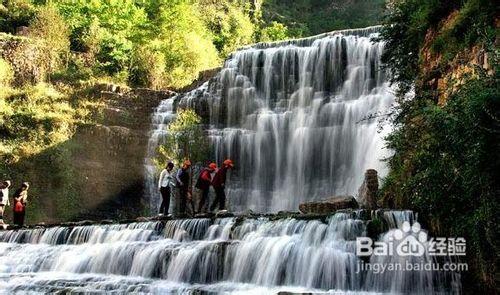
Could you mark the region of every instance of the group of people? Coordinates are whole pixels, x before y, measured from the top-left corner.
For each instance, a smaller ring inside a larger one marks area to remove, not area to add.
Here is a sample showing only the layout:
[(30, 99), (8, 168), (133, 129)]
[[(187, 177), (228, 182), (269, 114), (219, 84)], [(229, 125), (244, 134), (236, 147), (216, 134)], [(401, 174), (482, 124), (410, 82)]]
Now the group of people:
[[(27, 200), (28, 200), (28, 195), (29, 183), (23, 182), (20, 187), (20, 188), (15, 191), (13, 195), (13, 223), (19, 226), (23, 226), (25, 217)], [(2, 226), (6, 225), (3, 219), (6, 207), (11, 205), (10, 200), (9, 190), (13, 183), (10, 180), (0, 181), (0, 225)]]
[[(200, 192), (199, 202), (196, 210), (192, 196), (191, 183), (191, 164), (190, 160), (185, 160), (180, 168), (174, 173), (174, 163), (169, 162), (160, 174), (158, 188), (161, 194), (162, 200), (159, 213), (167, 215), (169, 211), (170, 201), (174, 188), (178, 189), (180, 201), (179, 206), (179, 214), (185, 214), (188, 202), (191, 206), (191, 211), (193, 214), (206, 212), (209, 199), (210, 186), (214, 188), (215, 194), (215, 198), (210, 206), (209, 210), (214, 211), (217, 207), (219, 211), (225, 209), (226, 200), (225, 187), (227, 171), (234, 167), (233, 161), (229, 159), (225, 160), (219, 169), (215, 163), (211, 163), (202, 169), (195, 186)], [(23, 182), (20, 187), (13, 193), (13, 223), (18, 226), (23, 226), (25, 218), (28, 195), (29, 183)], [(0, 181), (0, 226), (5, 226), (4, 218), (4, 214), (6, 207), (11, 206), (9, 191), (13, 183), (9, 180)]]
[(180, 168), (174, 173), (174, 162), (169, 162), (161, 172), (159, 178), (158, 188), (160, 192), (162, 200), (159, 210), (159, 214), (165, 215), (169, 213), (170, 199), (175, 188), (177, 188), (179, 193), (179, 214), (185, 214), (188, 202), (191, 206), (191, 210), (193, 214), (206, 212), (209, 196), (210, 187), (213, 187), (216, 196), (210, 207), (210, 211), (214, 211), (217, 206), (219, 210), (224, 210), (226, 201), (225, 186), (227, 171), (234, 167), (233, 161), (228, 159), (223, 162), (222, 166), (218, 168), (216, 163), (211, 163), (202, 169), (196, 182), (195, 187), (200, 190), (200, 199), (196, 210), (192, 196), (191, 183), (191, 176), (190, 172), (191, 164), (190, 160), (185, 160)]

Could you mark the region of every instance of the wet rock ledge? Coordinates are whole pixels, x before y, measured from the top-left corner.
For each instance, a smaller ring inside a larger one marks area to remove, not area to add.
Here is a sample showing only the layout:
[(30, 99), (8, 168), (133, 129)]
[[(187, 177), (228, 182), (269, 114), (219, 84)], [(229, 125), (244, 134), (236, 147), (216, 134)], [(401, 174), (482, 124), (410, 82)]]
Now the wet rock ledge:
[(134, 219), (129, 219), (115, 220), (111, 219), (97, 220), (83, 220), (75, 222), (49, 223), (40, 223), (21, 227), (13, 225), (7, 225), (3, 230), (20, 230), (39, 229), (57, 227), (69, 227), (98, 225), (117, 224), (126, 224), (142, 222), (154, 222), (159, 221), (164, 223), (171, 220), (194, 219), (211, 219), (211, 223), (220, 218), (236, 218), (235, 225), (241, 224), (244, 220), (249, 219), (266, 218), (270, 220), (281, 220), (290, 218), (300, 220), (317, 220), (326, 223), (329, 217), (337, 213), (349, 213), (356, 214), (357, 218), (367, 221), (367, 234), (374, 236), (388, 229), (388, 226), (385, 221), (384, 212), (392, 211), (388, 209), (369, 210), (363, 209), (343, 209), (325, 214), (309, 213), (304, 213), (288, 211), (282, 211), (275, 213), (255, 213), (251, 211), (240, 213), (224, 212), (220, 212), (216, 214), (198, 214), (194, 217), (190, 216), (164, 216), (138, 217)]

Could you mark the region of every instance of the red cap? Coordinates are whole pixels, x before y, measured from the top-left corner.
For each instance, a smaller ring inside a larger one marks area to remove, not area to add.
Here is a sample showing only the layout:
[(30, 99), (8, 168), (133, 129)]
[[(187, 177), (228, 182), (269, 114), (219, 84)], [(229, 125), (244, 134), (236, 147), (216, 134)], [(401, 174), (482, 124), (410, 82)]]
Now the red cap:
[(233, 161), (231, 159), (227, 159), (222, 163), (225, 165), (232, 167), (234, 167)]

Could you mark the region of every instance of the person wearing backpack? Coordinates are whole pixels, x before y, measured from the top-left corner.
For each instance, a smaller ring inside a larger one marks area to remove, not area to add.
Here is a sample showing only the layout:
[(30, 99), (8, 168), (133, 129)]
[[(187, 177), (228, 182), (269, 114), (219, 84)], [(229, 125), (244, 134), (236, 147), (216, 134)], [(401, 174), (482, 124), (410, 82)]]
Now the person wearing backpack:
[(11, 181), (9, 180), (3, 181), (5, 182), (0, 183), (0, 225), (4, 224), (3, 216), (5, 209), (5, 207), (10, 205), (9, 198), (9, 188), (11, 185)]
[(25, 217), (26, 207), (27, 202), (29, 185), (27, 182), (23, 182), (21, 187), (15, 192), (13, 196), (14, 198), (14, 209), (13, 207), (14, 215), (14, 224), (15, 224), (19, 226), (23, 226)]
[(198, 205), (198, 209), (197, 211), (198, 213), (202, 213), (202, 211), (206, 211), (205, 207), (207, 203), (208, 199), (209, 191), (212, 181), (212, 173), (217, 169), (217, 165), (214, 163), (210, 163), (208, 167), (204, 168), (201, 172), (197, 181), (196, 186), (200, 191), (201, 189), (201, 197)]
[(161, 204), (159, 210), (160, 215), (168, 214), (172, 189), (175, 185), (175, 181), (173, 169), (175, 165), (171, 162), (168, 162), (166, 168), (161, 171), (159, 179), (158, 188), (160, 192), (162, 199)]

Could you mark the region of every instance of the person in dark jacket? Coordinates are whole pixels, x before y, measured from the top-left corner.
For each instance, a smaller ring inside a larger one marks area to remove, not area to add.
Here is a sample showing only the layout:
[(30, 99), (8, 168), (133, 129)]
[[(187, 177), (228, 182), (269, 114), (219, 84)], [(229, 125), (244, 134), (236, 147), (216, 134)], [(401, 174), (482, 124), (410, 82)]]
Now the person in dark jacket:
[(186, 212), (186, 206), (188, 198), (190, 198), (191, 191), (190, 188), (190, 177), (189, 170), (191, 166), (191, 164), (190, 160), (185, 160), (182, 166), (178, 171), (176, 177), (177, 183), (179, 190), (180, 204), (179, 213), (181, 214), (185, 214)]
[(214, 163), (210, 163), (208, 167), (203, 169), (200, 174), (196, 184), (196, 187), (201, 190), (201, 197), (198, 206), (198, 210), (196, 212), (201, 213), (206, 210), (205, 205), (207, 204), (209, 192), (210, 187), (212, 183), (212, 173), (217, 169), (217, 165)]
[(219, 210), (225, 210), (225, 205), (226, 197), (224, 189), (225, 189), (226, 176), (228, 170), (234, 167), (233, 160), (228, 159), (223, 162), (222, 167), (216, 172), (212, 180), (212, 185), (215, 191), (216, 197), (214, 201), (210, 207), (210, 211), (214, 211), (218, 203)]
[(26, 208), (28, 193), (29, 185), (27, 182), (23, 182), (21, 187), (15, 192), (13, 196), (14, 198), (14, 207), (13, 205), (14, 215), (13, 213), (14, 224), (18, 225), (19, 226), (23, 226), (25, 217)]

